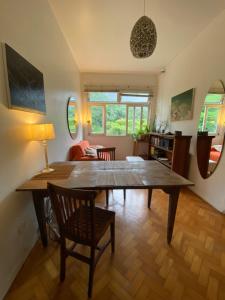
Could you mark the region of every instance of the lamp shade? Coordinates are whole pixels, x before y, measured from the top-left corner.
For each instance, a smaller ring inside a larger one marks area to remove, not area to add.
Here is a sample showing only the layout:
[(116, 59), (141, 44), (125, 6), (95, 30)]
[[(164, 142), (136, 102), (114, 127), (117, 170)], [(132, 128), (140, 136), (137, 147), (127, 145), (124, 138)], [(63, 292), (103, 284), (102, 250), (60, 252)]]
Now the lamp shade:
[(34, 124), (30, 125), (30, 139), (36, 141), (50, 140), (55, 138), (55, 133), (53, 124), (49, 123), (50, 124)]
[(152, 55), (155, 49), (157, 41), (157, 34), (155, 25), (152, 20), (148, 17), (146, 16), (142, 16), (135, 24), (132, 30), (130, 40), (130, 48), (132, 53), (135, 58), (146, 58)]

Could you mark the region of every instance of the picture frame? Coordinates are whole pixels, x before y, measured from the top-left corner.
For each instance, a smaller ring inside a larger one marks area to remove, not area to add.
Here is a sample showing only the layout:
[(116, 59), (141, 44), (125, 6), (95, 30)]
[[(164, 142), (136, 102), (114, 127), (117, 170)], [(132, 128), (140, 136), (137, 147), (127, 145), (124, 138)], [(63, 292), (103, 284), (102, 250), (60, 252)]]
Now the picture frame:
[(193, 88), (186, 91), (171, 98), (171, 120), (172, 122), (177, 121), (181, 121), (192, 120), (193, 118), (193, 108), (194, 92), (195, 90)]
[(8, 102), (9, 109), (15, 109), (30, 112), (42, 114), (46, 114), (46, 109), (44, 87), (44, 81), (43, 74), (35, 67), (22, 56), (7, 44), (2, 44), (3, 52), (3, 57), (5, 73), (6, 86)]

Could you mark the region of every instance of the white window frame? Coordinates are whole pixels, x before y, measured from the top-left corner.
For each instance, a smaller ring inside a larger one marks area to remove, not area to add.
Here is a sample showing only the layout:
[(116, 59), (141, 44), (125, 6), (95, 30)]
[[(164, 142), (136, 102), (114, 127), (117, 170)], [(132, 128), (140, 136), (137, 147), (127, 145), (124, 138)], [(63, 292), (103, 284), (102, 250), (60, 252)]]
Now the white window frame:
[(127, 117), (128, 115), (128, 113), (129, 107), (133, 107), (134, 108), (133, 121), (133, 130), (134, 132), (132, 133), (128, 133), (128, 117), (127, 118), (127, 124), (126, 129), (127, 135), (131, 135), (135, 132), (136, 128), (135, 130), (135, 120), (136, 114), (135, 116), (135, 111), (137, 107), (140, 108), (141, 108), (140, 123), (140, 128), (143, 129), (145, 128), (142, 128), (143, 122), (143, 108), (146, 107), (148, 108), (147, 123), (148, 126), (149, 122), (150, 108), (151, 108), (149, 104), (147, 105), (143, 103), (130, 103), (128, 104), (127, 105)]
[[(137, 107), (141, 107), (141, 111), (140, 124), (142, 129), (142, 125), (143, 107), (147, 107), (148, 111), (147, 124), (149, 124), (149, 118), (151, 110), (151, 104), (150, 100), (151, 96), (149, 92), (148, 101), (146, 102), (122, 102), (120, 97), (124, 94), (120, 92), (117, 92), (117, 102), (95, 102), (89, 101), (88, 92), (87, 95), (87, 100), (88, 108), (90, 116), (91, 116), (91, 107), (94, 106), (99, 106), (103, 107), (103, 128), (104, 133), (93, 133), (92, 130), (92, 121), (91, 119), (90, 135), (95, 136), (119, 137), (123, 137), (132, 135), (132, 133), (128, 135), (128, 107)], [(125, 105), (126, 107), (126, 131), (125, 135), (107, 135), (106, 132), (106, 105)], [(133, 124), (135, 124), (135, 112), (134, 115)], [(139, 91), (140, 94), (143, 91)], [(110, 91), (106, 91), (104, 92), (108, 92)]]

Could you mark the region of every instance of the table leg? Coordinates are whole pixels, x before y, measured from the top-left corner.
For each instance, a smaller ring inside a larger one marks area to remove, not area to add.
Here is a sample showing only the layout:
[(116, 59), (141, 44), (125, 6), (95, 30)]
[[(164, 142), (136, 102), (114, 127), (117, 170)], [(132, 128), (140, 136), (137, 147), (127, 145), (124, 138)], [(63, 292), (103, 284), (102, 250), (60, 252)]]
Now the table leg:
[(107, 190), (109, 189), (105, 190), (106, 196), (106, 207), (108, 207), (109, 203), (109, 190)]
[(167, 233), (167, 243), (170, 244), (172, 239), (174, 225), (176, 214), (176, 212), (178, 201), (180, 190), (179, 188), (173, 188), (168, 191), (169, 195), (169, 203), (168, 216)]
[(148, 191), (148, 207), (150, 210), (151, 206), (152, 194), (152, 189), (149, 188)]
[(124, 201), (126, 200), (126, 189), (123, 189)]
[(33, 197), (33, 201), (36, 214), (40, 232), (42, 243), (44, 247), (47, 247), (48, 243), (47, 231), (45, 214), (44, 207), (44, 199), (47, 195), (46, 192), (40, 191), (33, 191), (32, 193)]

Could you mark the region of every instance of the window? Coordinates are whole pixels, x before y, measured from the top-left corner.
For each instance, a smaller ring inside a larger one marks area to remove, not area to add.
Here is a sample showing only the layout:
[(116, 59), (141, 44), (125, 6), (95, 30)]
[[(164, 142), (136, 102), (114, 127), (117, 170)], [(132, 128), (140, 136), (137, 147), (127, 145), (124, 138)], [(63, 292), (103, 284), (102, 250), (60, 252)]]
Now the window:
[(217, 130), (218, 122), (219, 118), (219, 114), (221, 110), (221, 108), (219, 107), (207, 107), (207, 105), (203, 106), (200, 116), (199, 126), (198, 130), (201, 131), (208, 131), (209, 133), (216, 134)]
[(126, 103), (148, 103), (149, 97), (149, 93), (132, 93), (126, 92), (128, 93), (121, 93), (121, 102)]
[(222, 94), (216, 94), (208, 93), (205, 99), (205, 104), (221, 104), (223, 103), (223, 99), (224, 95)]
[(91, 106), (91, 130), (93, 134), (102, 134), (104, 133), (103, 118), (103, 106)]
[(67, 121), (69, 133), (71, 137), (72, 138), (74, 139), (76, 137), (78, 124), (77, 106), (76, 102), (76, 98), (75, 97), (71, 97), (68, 99), (67, 106)]
[(128, 106), (128, 134), (132, 134), (141, 130), (141, 129), (144, 130), (148, 124), (148, 110), (149, 110), (147, 106), (140, 106), (134, 105), (136, 106)]
[(111, 105), (106, 105), (106, 135), (109, 136), (122, 136), (126, 135), (126, 105), (114, 104), (109, 104)]
[(88, 101), (91, 102), (117, 102), (117, 92), (89, 92), (88, 95)]
[(224, 95), (222, 94), (212, 94), (208, 93), (205, 99), (205, 103), (202, 108), (201, 114), (200, 115), (200, 119), (198, 129), (200, 131), (207, 131), (212, 134), (216, 134), (221, 111), (223, 104), (223, 99)]
[(206, 122), (205, 126), (208, 132), (212, 133), (216, 133), (217, 131), (217, 127), (219, 114), (220, 108), (216, 107), (210, 107), (207, 109), (207, 113)]
[(144, 129), (145, 129), (148, 124), (149, 112), (149, 93), (143, 92), (135, 92), (137, 93), (125, 92), (121, 93), (115, 92), (89, 92), (88, 97), (89, 109), (91, 117), (91, 134), (105, 134), (108, 136), (124, 136), (128, 134), (132, 134)]

